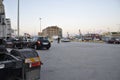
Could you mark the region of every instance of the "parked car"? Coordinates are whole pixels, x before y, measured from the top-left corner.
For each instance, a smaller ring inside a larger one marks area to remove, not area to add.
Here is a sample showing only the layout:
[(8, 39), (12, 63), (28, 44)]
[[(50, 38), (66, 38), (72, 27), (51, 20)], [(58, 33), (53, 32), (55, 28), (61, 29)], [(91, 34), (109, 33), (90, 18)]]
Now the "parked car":
[(120, 44), (120, 38), (112, 38), (108, 40), (107, 43), (116, 44)]
[(29, 43), (30, 42), (26, 40), (28, 39), (22, 38), (9, 38), (5, 40), (6, 42), (6, 47), (13, 48), (23, 48), (24, 46), (24, 48), (28, 47)]
[(70, 42), (70, 39), (66, 38), (62, 38), (61, 41), (62, 42)]
[(18, 40), (15, 38), (9, 38), (5, 40), (6, 42), (6, 47), (13, 48), (15, 40), (16, 41)]
[(47, 37), (36, 36), (38, 37), (33, 37), (31, 41), (29, 46), (32, 48), (37, 49), (45, 49), (43, 48), (49, 49), (51, 46), (51, 44)]

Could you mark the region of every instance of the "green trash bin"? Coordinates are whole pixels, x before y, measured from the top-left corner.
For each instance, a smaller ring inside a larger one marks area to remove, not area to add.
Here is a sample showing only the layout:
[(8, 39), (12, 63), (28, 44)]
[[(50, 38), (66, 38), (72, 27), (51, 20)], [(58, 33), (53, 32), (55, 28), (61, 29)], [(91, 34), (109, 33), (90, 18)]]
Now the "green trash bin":
[(23, 63), (22, 66), (21, 74), (22, 78), (22, 80), (39, 80), (40, 78), (40, 71), (42, 63), (38, 54), (36, 51), (37, 50), (31, 49), (15, 49), (10, 52), (11, 54), (12, 55), (13, 55), (19, 59), (21, 59)]

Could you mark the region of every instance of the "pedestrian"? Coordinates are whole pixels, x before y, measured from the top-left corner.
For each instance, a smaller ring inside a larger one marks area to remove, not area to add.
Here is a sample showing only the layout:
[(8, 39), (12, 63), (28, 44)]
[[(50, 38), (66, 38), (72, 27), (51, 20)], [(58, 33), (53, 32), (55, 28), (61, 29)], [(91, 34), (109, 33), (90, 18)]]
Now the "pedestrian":
[(60, 37), (58, 37), (58, 43), (60, 43)]

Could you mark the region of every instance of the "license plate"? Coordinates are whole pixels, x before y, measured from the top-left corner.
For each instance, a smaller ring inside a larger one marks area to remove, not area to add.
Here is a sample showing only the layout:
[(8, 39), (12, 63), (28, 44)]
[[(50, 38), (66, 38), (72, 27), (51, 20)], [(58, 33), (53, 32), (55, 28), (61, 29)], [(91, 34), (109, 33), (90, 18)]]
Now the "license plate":
[(43, 45), (48, 45), (48, 43), (43, 43)]
[(0, 69), (6, 68), (5, 67), (5, 65), (4, 64), (0, 64)]

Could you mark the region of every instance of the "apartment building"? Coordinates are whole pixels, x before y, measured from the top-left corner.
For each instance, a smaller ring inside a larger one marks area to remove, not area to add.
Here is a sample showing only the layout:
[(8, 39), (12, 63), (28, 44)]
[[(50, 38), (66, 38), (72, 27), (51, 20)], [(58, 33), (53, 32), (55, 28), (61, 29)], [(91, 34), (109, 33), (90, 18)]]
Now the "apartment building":
[(11, 33), (14, 31), (11, 29), (11, 23), (10, 19), (6, 18), (5, 15), (5, 11), (4, 7), (3, 0), (0, 0), (0, 37), (11, 37)]
[(57, 36), (62, 37), (62, 29), (57, 26), (50, 26), (42, 30), (42, 31), (43, 36), (48, 36), (50, 38), (54, 37), (52, 36)]

